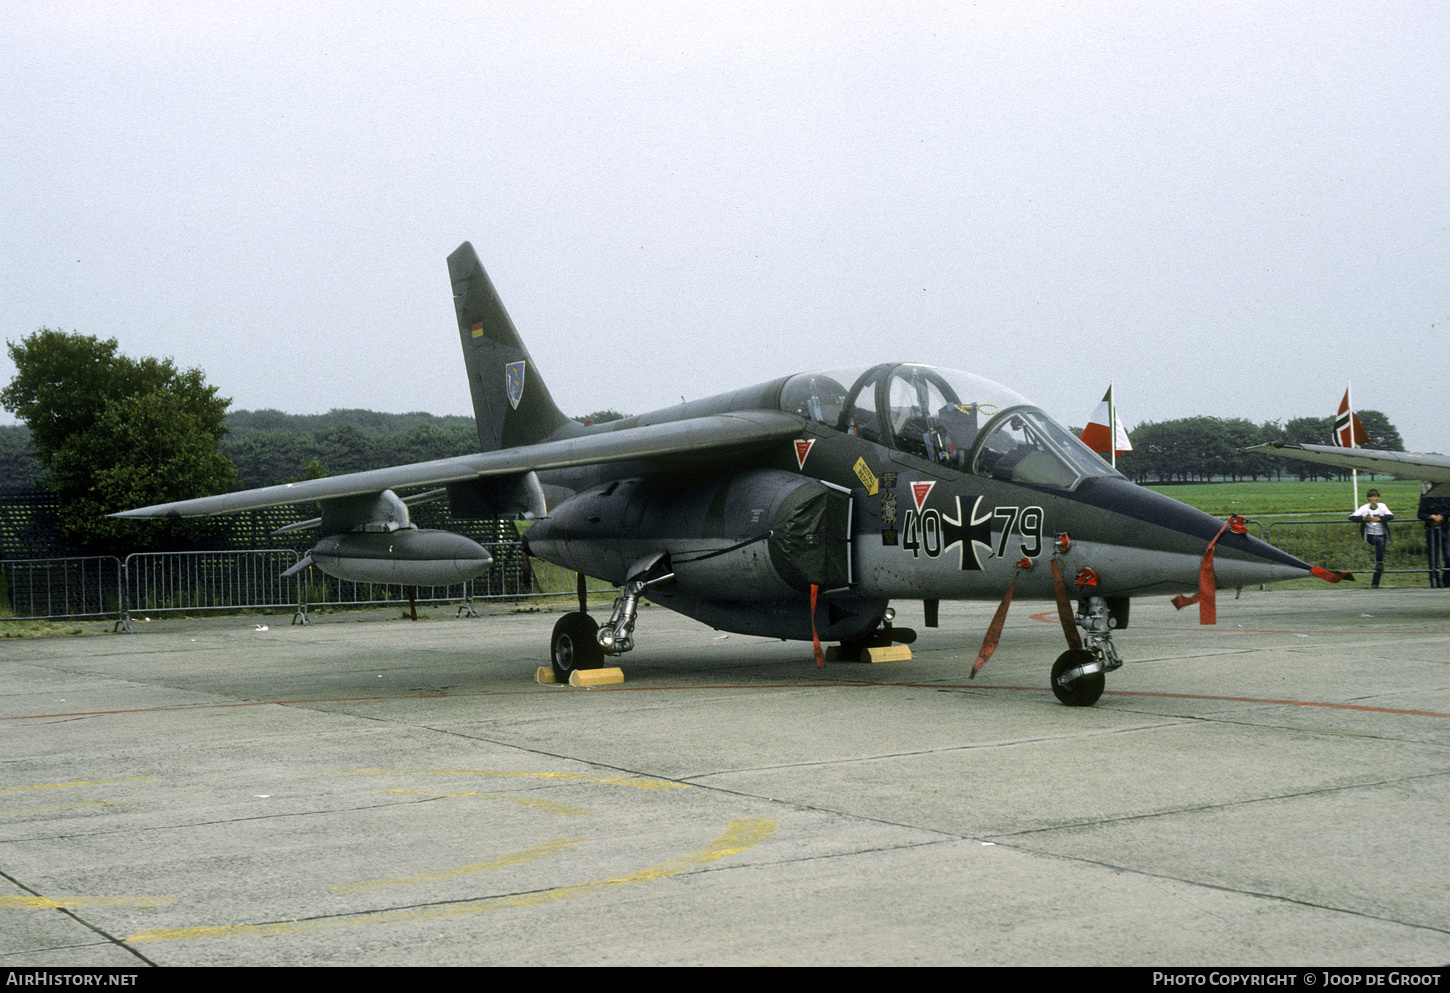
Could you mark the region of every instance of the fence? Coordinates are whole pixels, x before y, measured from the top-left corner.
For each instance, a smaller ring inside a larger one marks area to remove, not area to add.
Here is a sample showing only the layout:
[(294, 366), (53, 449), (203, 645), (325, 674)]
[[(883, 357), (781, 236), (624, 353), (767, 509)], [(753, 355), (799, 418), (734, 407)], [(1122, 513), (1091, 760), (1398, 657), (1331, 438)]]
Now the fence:
[(290, 577), (283, 579), (280, 574), (297, 563), (298, 555), (291, 549), (269, 549), (245, 552), (135, 553), (126, 557), (123, 567), (126, 607), (131, 611), (191, 611), (207, 609), (285, 608), (299, 604), (298, 584)]
[[(1274, 521), (1267, 526), (1266, 541), (1303, 560), (1332, 570), (1371, 574), (1374, 566), (1374, 549), (1362, 539), (1359, 523), (1342, 520), (1300, 520)], [(1428, 532), (1419, 520), (1390, 524), (1383, 572), (1402, 574), (1426, 574), (1432, 587), (1441, 585), (1438, 567), (1429, 558), (1430, 547), (1438, 548), (1439, 528)]]
[[(409, 597), (403, 587), (338, 580), (311, 567), (285, 579), (280, 575), (300, 560), (292, 548), (215, 552), (133, 553), (122, 560), (114, 556), (0, 561), (0, 607), (7, 591), (14, 618), (44, 620), (115, 616), (118, 628), (130, 631), (130, 614), (251, 609), (295, 609), (294, 621), (306, 623), (309, 606), (365, 606), (404, 602)], [(496, 542), (485, 544), (495, 563), (483, 577), (456, 585), (415, 588), (414, 600), (423, 604), (458, 603), (468, 610), (475, 600), (502, 600), (575, 593), (573, 573), (541, 569), (536, 577), (526, 565), (521, 542)], [(614, 588), (595, 583), (589, 592), (607, 592)]]
[(0, 579), (5, 580), (0, 595), (7, 591), (15, 617), (48, 619), (120, 616), (123, 612), (123, 592), (120, 560), (111, 556), (0, 560)]

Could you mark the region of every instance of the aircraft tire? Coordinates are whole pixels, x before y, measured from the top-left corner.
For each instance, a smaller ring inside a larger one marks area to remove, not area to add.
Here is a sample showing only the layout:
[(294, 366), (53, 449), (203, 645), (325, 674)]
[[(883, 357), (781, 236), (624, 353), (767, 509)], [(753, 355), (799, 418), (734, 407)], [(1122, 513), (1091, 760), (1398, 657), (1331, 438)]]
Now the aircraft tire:
[(1051, 673), (1051, 686), (1054, 694), (1061, 703), (1067, 706), (1091, 706), (1097, 702), (1103, 692), (1105, 684), (1105, 676), (1101, 672), (1081, 677), (1069, 687), (1059, 686), (1058, 678), (1064, 672), (1082, 665), (1093, 660), (1093, 654), (1083, 649), (1065, 651), (1054, 663)]
[(571, 673), (577, 669), (592, 669), (601, 667), (603, 659), (603, 650), (596, 640), (598, 624), (590, 615), (579, 612), (572, 612), (564, 615), (557, 621), (551, 636), (550, 657), (556, 680), (567, 684)]

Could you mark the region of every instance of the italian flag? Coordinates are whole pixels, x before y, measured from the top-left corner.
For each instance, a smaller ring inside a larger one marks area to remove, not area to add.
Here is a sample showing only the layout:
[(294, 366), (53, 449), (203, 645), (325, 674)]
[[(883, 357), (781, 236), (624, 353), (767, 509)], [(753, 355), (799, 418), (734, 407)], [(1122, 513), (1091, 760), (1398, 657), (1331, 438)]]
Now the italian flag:
[[(1110, 385), (1101, 401), (1092, 415), (1087, 426), (1081, 436), (1081, 440), (1096, 453), (1108, 455), (1111, 450), (1114, 461), (1116, 456), (1132, 451), (1132, 446), (1123, 425), (1117, 418)], [(1109, 439), (1115, 439), (1115, 445)]]

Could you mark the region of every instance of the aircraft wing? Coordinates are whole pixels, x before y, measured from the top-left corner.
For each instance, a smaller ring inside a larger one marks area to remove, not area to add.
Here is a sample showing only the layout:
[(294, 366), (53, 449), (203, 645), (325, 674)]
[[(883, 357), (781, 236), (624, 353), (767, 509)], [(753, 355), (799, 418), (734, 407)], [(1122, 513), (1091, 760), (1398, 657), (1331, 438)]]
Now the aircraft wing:
[(203, 516), (348, 497), (416, 486), (435, 486), (480, 478), (621, 461), (647, 460), (667, 465), (746, 451), (774, 440), (798, 436), (804, 422), (799, 416), (777, 411), (745, 411), (596, 433), (484, 453), (273, 486), (134, 509), (109, 515), (122, 518), (166, 518)]
[(1409, 479), (1450, 484), (1450, 457), (1433, 454), (1423, 454), (1329, 446), (1272, 443), (1253, 447), (1245, 450), (1287, 457), (1326, 465), (1394, 476), (1401, 479)]

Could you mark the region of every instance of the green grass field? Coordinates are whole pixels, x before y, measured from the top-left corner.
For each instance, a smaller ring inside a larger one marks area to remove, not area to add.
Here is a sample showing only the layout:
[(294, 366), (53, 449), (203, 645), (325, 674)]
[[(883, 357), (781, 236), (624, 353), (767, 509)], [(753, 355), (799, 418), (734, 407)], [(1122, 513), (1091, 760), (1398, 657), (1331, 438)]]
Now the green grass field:
[[(1277, 521), (1342, 521), (1367, 500), (1367, 491), (1375, 487), (1396, 517), (1387, 562), (1388, 569), (1425, 564), (1424, 532), (1416, 517), (1421, 485), (1415, 481), (1359, 479), (1359, 504), (1355, 504), (1351, 482), (1300, 482), (1295, 480), (1174, 485), (1152, 485), (1147, 487), (1221, 518), (1239, 513), (1265, 527)], [(1367, 588), (1371, 581), (1372, 555), (1354, 527), (1347, 525), (1325, 534), (1322, 529), (1275, 528), (1269, 535), (1277, 546), (1311, 564), (1352, 571), (1356, 577), (1350, 588)], [(1428, 587), (1428, 571), (1421, 569), (1411, 572), (1385, 572), (1381, 587)], [(1307, 579), (1275, 584), (1275, 589), (1328, 589), (1321, 580)], [(1251, 527), (1251, 533), (1262, 537), (1266, 532)]]
[(1235, 513), (1258, 519), (1305, 515), (1327, 519), (1345, 519), (1360, 505), (1367, 502), (1366, 493), (1371, 487), (1380, 490), (1383, 500), (1399, 519), (1414, 518), (1419, 501), (1420, 484), (1415, 481), (1369, 479), (1361, 477), (1359, 485), (1359, 503), (1355, 504), (1353, 486), (1348, 482), (1300, 482), (1295, 480), (1171, 485), (1152, 484), (1148, 488), (1220, 517)]

